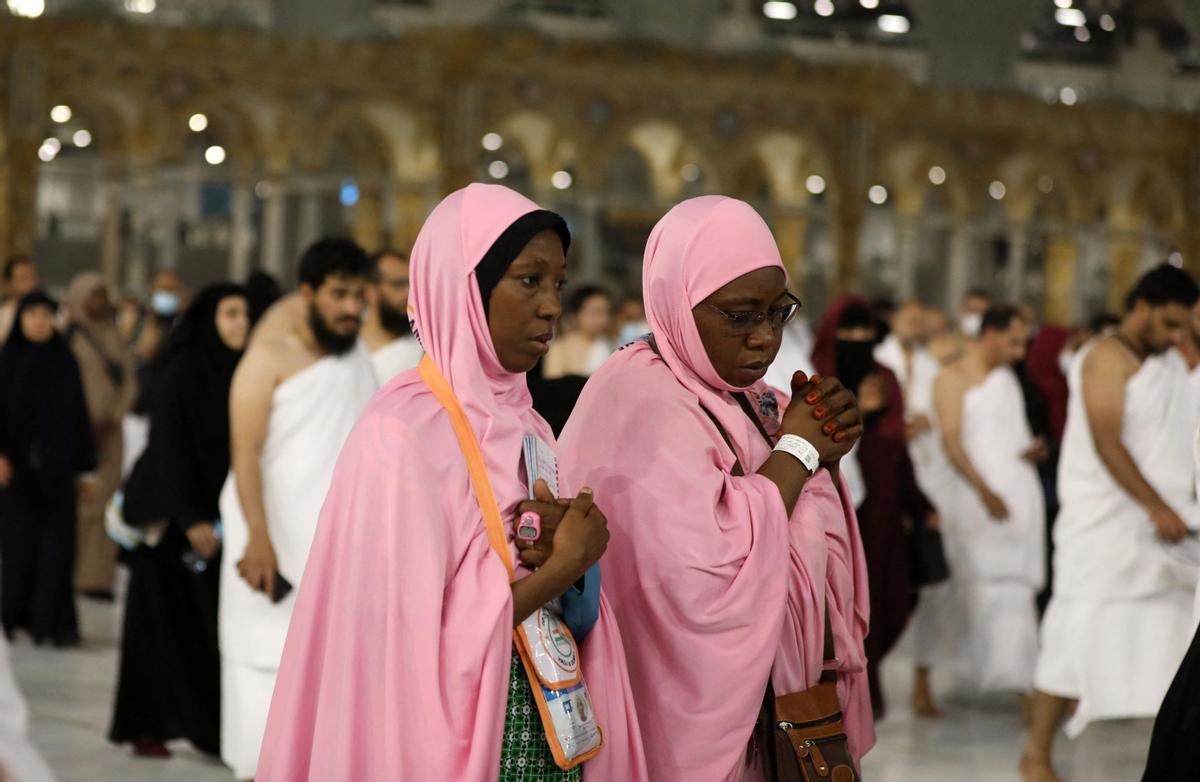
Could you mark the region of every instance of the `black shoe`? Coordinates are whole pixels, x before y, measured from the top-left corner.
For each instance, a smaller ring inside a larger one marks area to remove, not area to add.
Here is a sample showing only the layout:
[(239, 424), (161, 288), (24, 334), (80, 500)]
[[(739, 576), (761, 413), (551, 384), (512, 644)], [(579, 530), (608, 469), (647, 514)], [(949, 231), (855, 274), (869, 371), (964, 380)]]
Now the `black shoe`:
[(100, 589), (90, 589), (81, 591), (81, 595), (86, 598), (100, 602), (112, 603), (115, 602), (115, 595), (112, 590)]

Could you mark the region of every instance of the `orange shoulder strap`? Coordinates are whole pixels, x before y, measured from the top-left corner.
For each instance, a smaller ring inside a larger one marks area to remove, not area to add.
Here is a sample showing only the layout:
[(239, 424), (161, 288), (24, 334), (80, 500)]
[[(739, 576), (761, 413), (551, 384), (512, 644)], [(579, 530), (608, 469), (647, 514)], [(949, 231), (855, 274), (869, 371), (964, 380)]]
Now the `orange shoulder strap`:
[(419, 374), (448, 414), (462, 453), (466, 461), (471, 482), (482, 513), (489, 542), (507, 569), (510, 581), (514, 580), (515, 573), (508, 542), (500, 512), (487, 472), (484, 459), (471, 425), (447, 380), (429, 357), (425, 355), (418, 366)]

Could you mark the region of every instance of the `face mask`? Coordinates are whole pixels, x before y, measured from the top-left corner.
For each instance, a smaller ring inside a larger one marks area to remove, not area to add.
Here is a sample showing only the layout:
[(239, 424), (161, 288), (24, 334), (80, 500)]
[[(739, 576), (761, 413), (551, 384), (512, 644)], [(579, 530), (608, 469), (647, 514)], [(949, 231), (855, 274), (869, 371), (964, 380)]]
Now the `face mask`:
[(864, 379), (873, 371), (875, 366), (874, 353), (874, 343), (870, 341), (854, 341), (838, 339), (837, 344), (836, 364), (837, 372), (837, 377), (845, 387), (857, 393)]
[(168, 291), (153, 291), (151, 298), (151, 307), (155, 314), (161, 317), (173, 317), (178, 314), (180, 306), (180, 300), (178, 294)]
[(978, 337), (981, 331), (983, 316), (978, 313), (964, 313), (960, 319), (960, 329), (963, 334), (970, 337)]
[(1063, 350), (1058, 357), (1058, 364), (1061, 371), (1064, 376), (1069, 376), (1070, 369), (1074, 353), (1069, 350)]

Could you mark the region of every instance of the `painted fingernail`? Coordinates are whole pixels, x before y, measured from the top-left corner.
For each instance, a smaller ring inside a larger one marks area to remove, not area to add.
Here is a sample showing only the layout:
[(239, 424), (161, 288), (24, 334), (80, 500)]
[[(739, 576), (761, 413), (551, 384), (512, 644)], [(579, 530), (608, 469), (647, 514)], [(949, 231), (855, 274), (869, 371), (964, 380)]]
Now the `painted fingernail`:
[(833, 434), (836, 430), (837, 426), (835, 422), (831, 422), (824, 425), (823, 430), (826, 434)]
[(826, 408), (822, 406), (818, 406), (813, 411), (813, 415), (815, 419), (819, 420), (823, 418), (826, 414), (828, 412)]
[(815, 385), (819, 385), (822, 382), (823, 378), (820, 374), (813, 374), (808, 380)]
[(842, 442), (846, 436), (845, 432), (838, 431), (833, 437), (835, 442)]
[(806, 398), (806, 402), (810, 404), (814, 404), (818, 402), (822, 397), (821, 393), (815, 391), (809, 393)]

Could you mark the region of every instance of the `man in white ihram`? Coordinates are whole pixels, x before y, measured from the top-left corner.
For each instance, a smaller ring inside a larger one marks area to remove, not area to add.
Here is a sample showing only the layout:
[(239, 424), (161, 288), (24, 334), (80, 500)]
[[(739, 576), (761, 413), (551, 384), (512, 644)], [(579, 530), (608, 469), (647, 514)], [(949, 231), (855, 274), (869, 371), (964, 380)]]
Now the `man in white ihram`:
[(935, 385), (935, 406), (945, 452), (954, 469), (944, 495), (947, 556), (952, 564), (954, 607), (960, 632), (956, 679), (974, 693), (1027, 693), (1032, 687), (1032, 670), (1038, 653), (1036, 595), (1045, 581), (1045, 509), (1041, 484), (1034, 463), (1045, 456), (1045, 444), (1033, 437), (1028, 426), (1023, 392), (1011, 364), (1024, 357), (1029, 328), (1013, 307), (993, 306), (983, 315), (979, 338), (970, 344), (964, 356), (941, 371)]
[(281, 302), (263, 320), (235, 374), (231, 391), (232, 474), (222, 493), (220, 504), (225, 537), (220, 589), (219, 638), (222, 661), (222, 757), (240, 780), (254, 777), (275, 680), (295, 598), (339, 450), (378, 385), (368, 354), (359, 339), (368, 258), (359, 246), (346, 239), (322, 239), (307, 249), (299, 261), (300, 298)]
[(1041, 652), (1037, 667), (1029, 737), (1019, 766), (1025, 782), (1059, 782), (1051, 764), (1052, 738), (1071, 700), (1079, 704), (1065, 731), (1077, 737), (1091, 721), (1154, 717), (1192, 637), (1194, 595), (1200, 572), (1200, 545), (1194, 535), (1200, 524), (1191, 454), (1193, 416), (1185, 363), (1167, 352), (1179, 341), (1200, 293), (1194, 281), (1180, 269), (1164, 265), (1143, 275), (1126, 301), (1127, 311), (1116, 333), (1098, 340), (1074, 359), (1069, 375), (1070, 399), (1059, 470), (1060, 513), (1055, 526), (1054, 592), (1043, 623)]
[(371, 355), (371, 359), (380, 385), (384, 385), (399, 373), (417, 366), (424, 354), (420, 344), (412, 332), (407, 308), (409, 288), (409, 263), (407, 257), (399, 251), (384, 249), (371, 256), (366, 291), (367, 310), (360, 335)]
[[(934, 423), (934, 384), (942, 366), (925, 348), (927, 312), (917, 301), (900, 305), (892, 317), (889, 336), (875, 349), (875, 360), (895, 373), (903, 391), (908, 448), (919, 486), (935, 507), (941, 520), (948, 513), (946, 488), (954, 478)], [(912, 622), (914, 667), (913, 709), (916, 716), (934, 718), (942, 716), (934, 703), (930, 683), (930, 672), (952, 622), (951, 584), (944, 583), (922, 588)]]

